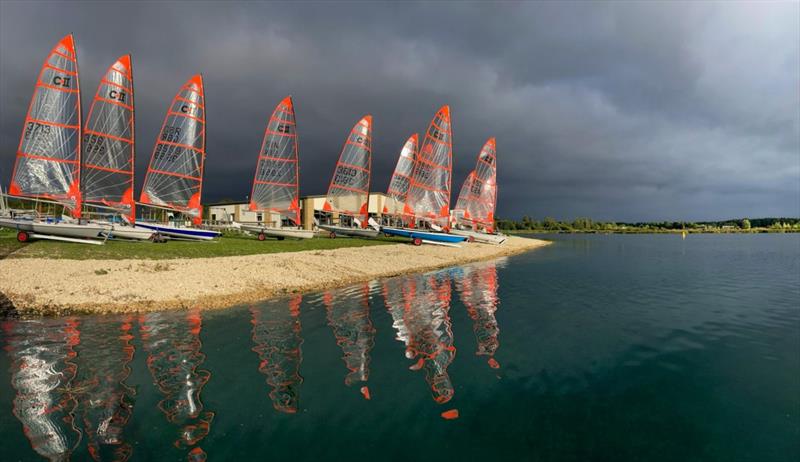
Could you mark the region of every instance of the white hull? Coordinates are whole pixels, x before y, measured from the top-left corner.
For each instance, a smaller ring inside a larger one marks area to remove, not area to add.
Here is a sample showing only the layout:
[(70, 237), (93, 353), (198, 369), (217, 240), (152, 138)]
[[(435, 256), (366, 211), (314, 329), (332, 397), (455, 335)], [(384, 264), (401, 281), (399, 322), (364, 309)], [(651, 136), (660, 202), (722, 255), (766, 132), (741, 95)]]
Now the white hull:
[(33, 220), (25, 220), (15, 219), (7, 217), (0, 217), (0, 227), (12, 229), (28, 231), (32, 231)]
[(107, 225), (101, 225), (93, 223), (81, 224), (63, 223), (47, 223), (35, 221), (31, 223), (31, 230), (35, 233), (55, 236), (59, 236), (73, 238), (101, 238), (101, 233), (110, 231), (111, 227)]
[(114, 225), (109, 237), (134, 240), (148, 240), (152, 238), (154, 232), (150, 230), (142, 229), (129, 226), (124, 226)]
[(378, 237), (379, 231), (371, 228), (355, 228), (338, 226), (328, 225), (319, 225), (319, 228), (327, 231), (333, 235), (338, 235), (360, 237), (373, 238)]
[(309, 230), (294, 228), (279, 228), (250, 225), (241, 225), (242, 230), (257, 234), (263, 234), (267, 236), (276, 237), (306, 239), (313, 238), (315, 234), (313, 230)]
[(501, 234), (491, 234), (467, 230), (451, 229), (449, 233), (456, 235), (468, 237), (476, 242), (492, 244), (497, 245), (504, 243), (508, 236)]

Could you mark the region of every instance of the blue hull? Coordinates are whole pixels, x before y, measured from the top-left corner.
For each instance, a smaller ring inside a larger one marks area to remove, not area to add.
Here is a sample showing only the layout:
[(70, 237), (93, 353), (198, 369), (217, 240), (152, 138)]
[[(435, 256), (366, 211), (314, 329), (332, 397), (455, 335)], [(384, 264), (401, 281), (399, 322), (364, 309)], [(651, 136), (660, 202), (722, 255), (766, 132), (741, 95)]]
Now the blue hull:
[(385, 234), (394, 236), (405, 237), (412, 239), (419, 238), (426, 241), (449, 243), (455, 244), (465, 242), (468, 238), (464, 236), (460, 236), (443, 233), (422, 231), (413, 229), (403, 228), (382, 227), (381, 231)]
[(221, 233), (217, 231), (197, 229), (193, 228), (180, 228), (171, 226), (155, 224), (156, 223), (137, 222), (136, 227), (148, 229), (159, 233), (165, 235), (179, 238), (194, 239), (210, 240), (220, 236)]

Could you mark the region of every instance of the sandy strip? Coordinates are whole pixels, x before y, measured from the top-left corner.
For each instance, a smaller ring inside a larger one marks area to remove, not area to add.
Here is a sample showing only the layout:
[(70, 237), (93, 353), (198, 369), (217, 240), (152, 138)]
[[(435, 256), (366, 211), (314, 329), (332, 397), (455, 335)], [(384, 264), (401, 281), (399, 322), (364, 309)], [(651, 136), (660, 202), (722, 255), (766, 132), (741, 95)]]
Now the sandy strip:
[(546, 241), (510, 236), (502, 246), (472, 243), (456, 248), (428, 245), (417, 247), (405, 244), (328, 250), (212, 258), (157, 260), (97, 260), (11, 259), (0, 260), (0, 289), (21, 314), (46, 314), (132, 312), (152, 311), (176, 308), (194, 308), (227, 307), (238, 304), (254, 302), (290, 293), (315, 291), (407, 273), (424, 271), (519, 253), (546, 245)]

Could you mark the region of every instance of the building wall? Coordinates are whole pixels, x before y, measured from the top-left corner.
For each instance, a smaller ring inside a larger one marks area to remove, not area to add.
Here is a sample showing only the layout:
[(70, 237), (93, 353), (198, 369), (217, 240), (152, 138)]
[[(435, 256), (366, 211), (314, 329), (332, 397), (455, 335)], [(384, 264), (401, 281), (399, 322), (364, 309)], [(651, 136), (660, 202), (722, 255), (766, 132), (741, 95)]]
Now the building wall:
[[(277, 225), (280, 218), (279, 214), (262, 213), (249, 211), (249, 204), (245, 202), (233, 204), (210, 204), (209, 209), (208, 220), (219, 222), (229, 222), (234, 221), (242, 223), (253, 223), (257, 222), (266, 223), (272, 222), (273, 225)], [(307, 196), (300, 199), (302, 225), (306, 229), (312, 229), (313, 223), (314, 211), (323, 211), (326, 196)], [(371, 216), (380, 217), (386, 201), (386, 196), (381, 193), (370, 193), (368, 209)]]

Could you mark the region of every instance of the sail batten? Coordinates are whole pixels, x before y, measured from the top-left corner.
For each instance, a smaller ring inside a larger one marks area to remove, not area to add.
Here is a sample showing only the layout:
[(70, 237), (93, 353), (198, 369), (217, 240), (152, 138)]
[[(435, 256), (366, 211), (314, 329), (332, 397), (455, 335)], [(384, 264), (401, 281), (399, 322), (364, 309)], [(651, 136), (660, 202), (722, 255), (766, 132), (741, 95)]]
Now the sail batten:
[(9, 189), (10, 194), (23, 197), (52, 199), (62, 203), (71, 210), (74, 216), (80, 217), (81, 197), (80, 189), (81, 131), (81, 109), (79, 75), (77, 57), (72, 36), (67, 35), (51, 49), (50, 53), (44, 61), (36, 82), (23, 127)]
[(295, 113), (292, 98), (287, 96), (276, 106), (267, 123), (258, 157), (251, 195), (250, 210), (275, 212), (292, 220), (296, 225), (300, 225), (299, 190), (299, 163)]
[(201, 223), (202, 215), (201, 197), (206, 144), (205, 139), (205, 106), (202, 79), (201, 75), (195, 75), (184, 84), (173, 99), (168, 109), (153, 151), (140, 198), (141, 203), (170, 209), (189, 215), (195, 224)]
[(493, 232), (497, 193), (496, 150), (496, 143), (495, 138), (490, 138), (483, 146), (477, 157), (476, 166), (469, 174), (460, 191), (455, 210), (456, 219), (462, 224), (474, 227), (481, 227), (489, 232)]
[(130, 56), (126, 55), (121, 57), (110, 66), (99, 84), (87, 118), (83, 136), (83, 194), (85, 202), (108, 205), (117, 208), (132, 221), (135, 220), (135, 204), (133, 198), (135, 154), (134, 133), (134, 99), (132, 70)]
[(362, 219), (362, 225), (366, 226), (368, 218), (368, 205), (371, 174), (372, 119), (371, 115), (366, 115), (356, 123), (346, 140), (336, 165), (324, 206), (324, 210), (330, 212), (337, 212)]
[(424, 220), (443, 227), (447, 227), (449, 220), (449, 213), (452, 166), (452, 133), (449, 106), (442, 106), (433, 118), (426, 132), (423, 143), (415, 160), (404, 210), (404, 214), (413, 217), (412, 223), (418, 219)]

